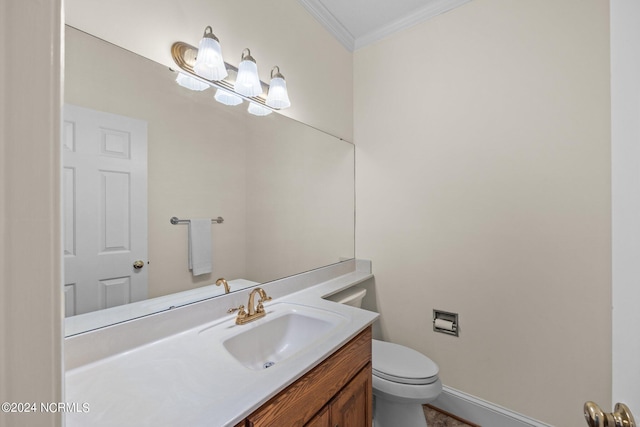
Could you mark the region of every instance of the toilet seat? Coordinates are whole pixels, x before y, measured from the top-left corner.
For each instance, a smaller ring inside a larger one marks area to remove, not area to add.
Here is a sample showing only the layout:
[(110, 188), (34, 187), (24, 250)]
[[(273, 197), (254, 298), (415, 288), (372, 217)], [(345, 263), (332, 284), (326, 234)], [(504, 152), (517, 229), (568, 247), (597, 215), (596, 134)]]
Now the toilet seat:
[(372, 365), (373, 375), (388, 381), (401, 384), (414, 385), (425, 385), (435, 383), (438, 379), (438, 375), (439, 369), (436, 363), (424, 355), (412, 349), (399, 345), (387, 342), (376, 340), (372, 340)]

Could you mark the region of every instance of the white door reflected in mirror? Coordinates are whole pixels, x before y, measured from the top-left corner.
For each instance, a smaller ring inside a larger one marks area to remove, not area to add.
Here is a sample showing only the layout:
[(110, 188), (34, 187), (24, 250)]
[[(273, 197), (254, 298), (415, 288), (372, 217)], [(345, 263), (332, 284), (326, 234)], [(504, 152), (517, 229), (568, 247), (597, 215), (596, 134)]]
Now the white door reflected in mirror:
[(147, 299), (147, 269), (135, 266), (147, 259), (147, 123), (140, 120), (65, 104), (63, 130), (63, 227), (65, 286), (65, 316), (71, 316)]

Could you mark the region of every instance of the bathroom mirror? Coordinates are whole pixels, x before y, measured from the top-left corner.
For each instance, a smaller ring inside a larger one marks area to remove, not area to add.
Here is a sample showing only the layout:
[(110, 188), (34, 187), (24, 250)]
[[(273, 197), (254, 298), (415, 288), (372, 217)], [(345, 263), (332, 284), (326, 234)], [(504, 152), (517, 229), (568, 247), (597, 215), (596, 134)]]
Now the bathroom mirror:
[[(247, 113), (247, 103), (232, 107), (215, 102), (213, 88), (198, 93), (175, 84), (176, 73), (166, 67), (68, 26), (65, 44), (65, 104), (137, 121), (146, 125), (147, 189), (146, 203), (147, 255), (142, 268), (148, 277), (145, 292), (134, 293), (125, 279), (98, 280), (94, 305), (82, 308), (80, 284), (65, 277), (66, 336), (221, 294), (224, 288), (213, 285), (218, 277), (226, 277), (233, 292), (258, 283), (263, 283), (354, 258), (354, 145), (276, 113), (261, 118)], [(170, 217), (183, 219), (223, 217), (224, 222), (212, 224), (213, 272), (195, 277), (188, 268), (188, 224), (171, 224)], [(83, 210), (82, 202), (73, 198), (79, 184), (63, 179), (63, 204), (65, 213), (65, 265), (76, 257), (72, 243), (86, 238), (82, 228), (73, 221), (74, 209)], [(126, 259), (128, 274), (135, 275), (135, 254)], [(143, 202), (129, 193), (115, 196), (133, 204)], [(131, 227), (131, 220), (125, 214), (118, 223)], [(62, 125), (66, 132), (76, 132), (68, 120)], [(107, 136), (105, 144), (118, 145)], [(65, 167), (70, 177), (74, 172)], [(65, 133), (63, 142), (70, 139)]]

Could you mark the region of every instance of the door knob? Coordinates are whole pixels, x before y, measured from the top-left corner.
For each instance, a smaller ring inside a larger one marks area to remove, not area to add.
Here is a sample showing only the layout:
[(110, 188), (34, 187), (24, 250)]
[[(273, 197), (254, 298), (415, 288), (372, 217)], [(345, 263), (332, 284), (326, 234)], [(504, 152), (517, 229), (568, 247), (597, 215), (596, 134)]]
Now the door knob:
[(138, 260), (133, 263), (134, 270), (135, 269), (142, 269), (144, 266), (144, 261), (140, 260)]
[(635, 421), (628, 407), (622, 403), (616, 403), (613, 413), (604, 413), (600, 407), (595, 403), (590, 401), (585, 403), (584, 408), (584, 415), (589, 427), (636, 427)]

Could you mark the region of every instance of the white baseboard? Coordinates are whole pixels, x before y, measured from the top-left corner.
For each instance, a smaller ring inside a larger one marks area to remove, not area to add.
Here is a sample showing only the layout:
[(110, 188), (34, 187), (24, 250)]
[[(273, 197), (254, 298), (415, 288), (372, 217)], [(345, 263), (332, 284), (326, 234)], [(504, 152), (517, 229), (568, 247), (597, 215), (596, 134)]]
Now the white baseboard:
[(549, 425), (502, 407), (463, 392), (459, 391), (447, 386), (443, 386), (442, 394), (434, 401), (429, 403), (436, 407), (466, 420), (484, 427), (554, 427)]

